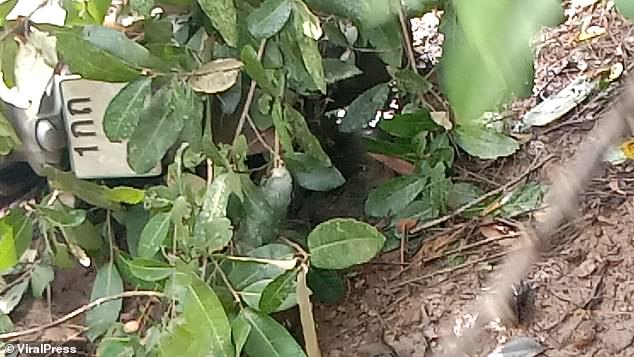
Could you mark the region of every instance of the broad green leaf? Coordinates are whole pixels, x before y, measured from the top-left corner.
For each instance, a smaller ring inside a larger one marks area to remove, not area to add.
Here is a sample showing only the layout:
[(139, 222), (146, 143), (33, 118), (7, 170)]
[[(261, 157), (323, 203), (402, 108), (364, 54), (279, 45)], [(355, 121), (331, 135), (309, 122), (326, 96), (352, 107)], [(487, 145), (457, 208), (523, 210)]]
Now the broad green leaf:
[(165, 86), (152, 96), (148, 107), (142, 113), (138, 124), (131, 136), (127, 145), (128, 163), (133, 170), (138, 173), (147, 173), (158, 164), (168, 150), (177, 140), (184, 125), (184, 118), (176, 109), (185, 98), (184, 87), (174, 80)]
[(342, 60), (331, 58), (327, 58), (323, 60), (323, 64), (325, 75), (326, 81), (329, 85), (338, 81), (356, 76), (362, 73), (362, 71), (352, 63), (342, 61)]
[(291, 174), (284, 166), (276, 168), (272, 168), (270, 176), (262, 186), (262, 190), (265, 199), (268, 203), (272, 210), (274, 215), (278, 219), (282, 219), (286, 217), (288, 209), (290, 205), (293, 187)]
[(340, 130), (346, 133), (350, 133), (358, 131), (367, 126), (367, 124), (375, 118), (376, 112), (382, 108), (387, 100), (389, 89), (388, 85), (385, 83), (381, 83), (369, 89), (357, 97), (349, 106), (346, 116), (344, 117), (340, 126)]
[(361, 1), (357, 0), (308, 0), (307, 2), (311, 8), (324, 13), (336, 15), (352, 19), (357, 23), (367, 28), (371, 28), (380, 25), (389, 20), (393, 17), (389, 1), (381, 0), (365, 0)]
[(240, 311), (240, 316), (250, 323), (252, 328), (248, 338), (244, 349), (249, 356), (293, 357), (306, 357), (305, 353), (298, 344), (284, 327), (272, 318), (265, 314), (249, 308)]
[(100, 26), (103, 22), (103, 21), (108, 9), (111, 5), (112, 2), (107, 0), (90, 0), (86, 2), (86, 9), (85, 7), (86, 12), (90, 14), (90, 16), (96, 20)]
[(404, 92), (414, 94), (418, 96), (422, 95), (429, 91), (432, 87), (431, 83), (424, 78), (419, 74), (410, 69), (403, 69), (398, 71), (394, 74), (394, 78), (396, 79), (398, 87)]
[(60, 229), (69, 242), (82, 248), (89, 251), (97, 251), (103, 247), (104, 240), (103, 239), (101, 233), (97, 227), (88, 220), (84, 220), (80, 225), (73, 227), (61, 227)]
[(397, 212), (404, 208), (410, 203), (415, 200), (418, 195), (422, 192), (428, 182), (427, 178), (414, 176), (404, 176), (394, 178), (378, 187), (369, 193), (365, 205), (365, 213), (374, 217), (384, 217)]
[[(461, 182), (454, 184), (449, 192), (448, 199), (448, 207), (453, 210), (457, 209), (462, 206), (478, 198), (484, 194), (484, 191), (472, 184)], [(470, 217), (475, 216), (481, 212), (485, 208), (485, 204), (480, 204), (464, 211), (462, 215), (466, 217)]]
[(226, 210), (230, 195), (232, 191), (228, 184), (228, 174), (222, 174), (214, 179), (214, 180), (207, 188), (203, 201), (203, 205), (201, 210), (196, 219), (194, 230), (194, 242), (195, 246), (213, 251), (221, 249), (229, 242), (232, 236), (231, 222), (226, 217)]
[[(269, 284), (275, 280), (273, 279), (263, 279), (246, 286), (245, 288), (238, 292), (240, 296), (249, 307), (261, 311), (260, 304), (263, 292)], [(295, 292), (293, 291), (284, 296), (284, 300), (271, 311), (273, 312), (278, 312), (287, 310), (297, 305), (297, 300)], [(285, 274), (281, 274), (276, 279)]]
[(97, 355), (103, 357), (134, 357), (135, 355), (134, 349), (129, 342), (121, 338), (106, 338), (101, 339), (97, 348)]
[(247, 17), (247, 24), (249, 32), (256, 38), (268, 38), (279, 32), (287, 21), (291, 13), (292, 5), (292, 0), (265, 0), (260, 6)]
[[(12, 227), (13, 233), (13, 238), (15, 242), (15, 248), (16, 258), (19, 259), (22, 255), (30, 246), (33, 238), (33, 226), (31, 218), (26, 216), (26, 211), (22, 208), (11, 209), (10, 213), (1, 220), (0, 221), (4, 221)], [(4, 251), (2, 248), (0, 252)]]
[(254, 248), (270, 242), (276, 237), (280, 222), (278, 217), (268, 202), (263, 192), (261, 187), (255, 186), (251, 180), (245, 177), (241, 177), (242, 186), (244, 198), (242, 201), (242, 207), (244, 214), (234, 240), (241, 249), (245, 249)]
[(506, 218), (513, 218), (525, 213), (533, 211), (539, 208), (547, 189), (546, 186), (536, 183), (528, 183), (518, 187), (512, 191), (508, 199), (496, 213), (495, 215), (500, 215)]
[(161, 68), (161, 64), (160, 60), (152, 55), (147, 48), (128, 38), (124, 32), (119, 31), (102, 26), (94, 25), (88, 25), (83, 28), (82, 32), (83, 38), (98, 48), (114, 56), (135, 68)]
[(259, 310), (266, 313), (271, 313), (277, 310), (295, 290), (296, 285), (297, 273), (295, 269), (284, 273), (276, 278), (267, 285), (262, 292), (262, 293), (259, 303)]
[(386, 239), (376, 228), (363, 222), (348, 218), (335, 218), (320, 224), (311, 231), (308, 236), (308, 246), (311, 257), (311, 263), (314, 267), (326, 269), (344, 269), (354, 265), (364, 263), (375, 257), (378, 252), (382, 249)]
[[(141, 15), (147, 18), (150, 17), (151, 11), (155, 5), (155, 0), (130, 0), (130, 5), (131, 9), (137, 12)], [(152, 29), (144, 28), (147, 31), (146, 34), (150, 33)], [(170, 38), (171, 36), (171, 30), (170, 32)], [(147, 41), (147, 36), (146, 39)]]
[(154, 259), (140, 258), (135, 258), (129, 261), (128, 267), (131, 273), (140, 279), (146, 281), (160, 281), (170, 276), (174, 271), (174, 267)]
[(457, 144), (470, 155), (483, 159), (494, 159), (500, 157), (508, 156), (516, 152), (519, 148), (519, 144), (513, 138), (497, 132), (493, 129), (475, 125), (460, 125), (455, 128), (454, 132), (454, 138)]
[(189, 83), (195, 91), (209, 94), (213, 94), (225, 91), (234, 85), (238, 79), (242, 65), (243, 65), (241, 61), (231, 58), (224, 58), (222, 59), (217, 59), (204, 64), (193, 72), (193, 73), (189, 78)]
[[(274, 265), (251, 262), (241, 262), (233, 262), (234, 266), (228, 276), (229, 280), (236, 289), (242, 290), (250, 285), (266, 279), (273, 279), (284, 273), (284, 269)], [(267, 259), (290, 259), (294, 256), (295, 252), (292, 247), (282, 244), (268, 244), (254, 249), (247, 253), (248, 257)]]
[(20, 302), (29, 284), (29, 279), (23, 279), (22, 281), (14, 285), (10, 288), (4, 291), (0, 297), (0, 313), (5, 315), (10, 314), (13, 310)]
[(292, 89), (301, 94), (307, 94), (319, 90), (318, 86), (316, 85), (312, 76), (308, 71), (304, 63), (302, 52), (295, 37), (303, 35), (297, 33), (294, 27), (294, 21), (288, 21), (280, 33), (280, 50), (283, 54), (284, 67), (288, 74), (289, 84)]
[(285, 155), (285, 161), (289, 170), (292, 174), (298, 184), (305, 189), (315, 191), (329, 191), (341, 186), (345, 183), (345, 179), (337, 168), (331, 165), (326, 165), (321, 161), (303, 153), (295, 153)]
[(129, 208), (125, 217), (127, 251), (133, 256), (138, 256), (138, 243), (144, 227), (149, 219), (149, 213), (144, 209), (142, 205), (136, 205)]
[(393, 136), (405, 138), (412, 138), (421, 132), (430, 130), (438, 127), (431, 118), (429, 111), (422, 109), (412, 113), (395, 115), (391, 120), (382, 120), (379, 125), (380, 128)]
[(66, 10), (65, 26), (74, 26), (92, 24), (102, 24), (107, 8), (110, 6), (111, 0), (91, 0), (84, 2), (80, 2), (73, 0), (62, 0), (61, 4), (65, 11)]
[(232, 47), (236, 47), (238, 41), (238, 37), (236, 8), (233, 0), (197, 0), (203, 11), (209, 19), (216, 30), (220, 33), (226, 44)]
[(34, 269), (30, 277), (31, 290), (34, 297), (39, 299), (42, 298), (42, 294), (44, 289), (53, 281), (54, 277), (54, 272), (51, 266), (47, 265), (40, 264), (36, 264)]
[(106, 197), (112, 201), (118, 203), (133, 204), (137, 204), (143, 202), (145, 194), (145, 191), (136, 188), (123, 186), (119, 186), (110, 189), (106, 191)]
[(98, 80), (109, 82), (125, 82), (137, 79), (140, 75), (140, 71), (134, 68), (126, 62), (99, 48), (83, 38), (81, 34), (75, 31), (60, 31), (56, 33), (57, 45), (57, 50), (74, 73), (79, 74), (85, 79)]
[[(18, 43), (10, 37), (0, 43), (0, 65), (2, 72), (4, 82), (8, 88), (12, 88), (16, 85), (15, 80), (15, 65), (16, 57), (18, 50)], [(4, 17), (0, 18), (0, 24), (4, 18)], [(7, 3), (0, 4), (0, 7)], [(14, 2), (17, 0), (12, 0), (9, 2)]]
[(124, 282), (131, 285), (134, 288), (143, 290), (147, 290), (162, 291), (164, 286), (156, 282), (148, 281), (140, 279), (136, 275), (132, 273), (131, 264), (131, 259), (124, 253), (120, 252), (116, 256), (116, 264), (119, 272)]
[(87, 181), (77, 179), (72, 172), (63, 172), (51, 167), (46, 167), (43, 172), (48, 178), (52, 186), (62, 191), (68, 192), (73, 194), (85, 202), (98, 207), (115, 211), (121, 211), (122, 207), (117, 203), (112, 201), (108, 196), (109, 188)]
[(9, 1), (4, 1), (0, 6), (0, 26), (5, 26), (6, 21), (6, 17), (11, 11), (15, 6), (17, 2), (17, 0), (7, 0)]
[(361, 31), (363, 35), (365, 35), (376, 50), (378, 55), (384, 63), (396, 67), (402, 67), (402, 62), (403, 44), (402, 33), (398, 18), (396, 15), (392, 15), (389, 21), (383, 23), (378, 26), (371, 28), (362, 28)]
[(614, 2), (619, 12), (621, 13), (631, 21), (634, 21), (634, 4), (632, 1), (628, 0), (615, 0)]
[[(88, 311), (86, 315), (86, 323), (89, 329), (86, 334), (91, 341), (93, 341), (104, 333), (109, 329), (111, 325), (117, 321), (122, 307), (122, 299), (115, 299), (102, 304)], [(91, 294), (91, 301), (101, 298), (116, 295), (123, 292), (123, 283), (116, 267), (111, 262), (101, 266), (97, 272)]]
[(185, 153), (186, 155), (188, 152), (201, 153), (203, 149), (203, 120), (204, 104), (202, 98), (189, 87), (183, 88), (182, 98), (177, 101), (177, 105), (176, 112), (180, 113), (184, 121), (183, 129), (180, 136), (180, 140), (187, 142), (189, 146)]
[[(456, 116), (456, 123), (461, 124), (472, 124), (484, 111), (495, 111), (498, 105), (507, 103), (517, 96), (529, 95), (533, 80), (533, 52), (529, 44), (543, 26), (554, 25), (562, 18), (562, 10), (560, 2), (555, 0), (541, 0), (525, 2), (516, 2), (477, 0), (461, 0), (453, 2), (453, 7), (444, 15), (440, 30), (445, 34), (442, 59), (439, 65), (441, 86)], [(502, 21), (490, 21), (498, 18)]]
[(339, 302), (345, 297), (346, 291), (346, 286), (345, 282), (337, 272), (332, 270), (326, 270), (315, 268), (311, 268), (307, 277), (307, 281), (313, 293), (313, 297), (322, 302), (327, 304), (331, 304)]
[(165, 212), (161, 212), (154, 215), (147, 223), (143, 229), (139, 240), (138, 251), (138, 255), (143, 258), (152, 258), (160, 249), (161, 245), (166, 238), (169, 231), (171, 220), (171, 215)]
[(405, 207), (393, 215), (391, 222), (394, 227), (397, 224), (402, 220), (415, 220), (423, 222), (437, 217), (440, 213), (437, 207), (435, 207), (426, 199), (420, 199), (414, 201), (410, 203)]
[(104, 132), (110, 141), (118, 141), (129, 138), (137, 125), (144, 108), (145, 102), (150, 94), (151, 78), (144, 77), (129, 83), (112, 99), (106, 110), (103, 121)]
[(234, 350), (231, 341), (231, 328), (223, 307), (218, 298), (214, 292), (207, 283), (195, 276), (192, 283), (188, 288), (186, 296), (183, 302), (183, 316), (185, 320), (185, 326), (190, 332), (197, 331), (194, 336), (204, 338), (203, 343), (208, 346), (208, 353), (214, 356), (225, 356), (229, 357), (233, 356)]
[(240, 356), (252, 328), (248, 321), (246, 321), (243, 317), (239, 315), (231, 322), (232, 334), (233, 343), (235, 347), (235, 356)]
[(327, 166), (331, 166), (331, 161), (329, 157), (322, 147), (318, 139), (310, 130), (303, 115), (289, 105), (284, 105), (284, 117), (290, 133), (294, 140), (304, 151), (308, 155), (319, 160)]
[[(300, 51), (302, 60), (307, 71), (312, 77), (313, 81), (317, 88), (324, 94), (326, 94), (326, 81), (322, 62), (322, 58), (318, 47), (317, 40), (321, 35), (321, 30), (319, 20), (315, 15), (311, 13), (307, 6), (302, 2), (293, 2), (294, 8), (292, 19), (295, 37), (295, 40)], [(314, 38), (306, 34), (308, 28), (320, 35)]]
[(0, 113), (0, 155), (7, 155), (14, 149), (21, 145), (21, 141), (17, 135), (13, 127), (4, 115), (5, 114)]
[(241, 59), (244, 64), (244, 69), (249, 76), (266, 92), (272, 96), (279, 96), (280, 91), (274, 86), (268, 77), (261, 63), (258, 59), (256, 50), (252, 47), (247, 45), (241, 50)]
[(10, 317), (6, 314), (0, 314), (0, 333), (4, 333), (8, 332), (15, 331), (15, 326), (13, 322)]
[(65, 209), (59, 208), (55, 209), (42, 206), (37, 206), (36, 211), (54, 225), (62, 227), (76, 227), (80, 225), (85, 221), (86, 217), (86, 211), (79, 209)]
[(289, 125), (286, 118), (283, 114), (282, 107), (280, 100), (276, 99), (273, 104), (271, 112), (274, 126), (282, 147), (285, 152), (293, 152), (293, 146), (292, 139), (289, 132)]
[(14, 235), (14, 231), (13, 227), (9, 224), (4, 219), (0, 221), (0, 272), (5, 271), (12, 267), (17, 263), (19, 258), (16, 251), (16, 244)]
[(436, 163), (434, 167), (430, 167), (429, 162), (423, 162), (419, 170), (421, 175), (428, 178), (424, 191), (422, 192), (421, 199), (426, 202), (430, 206), (437, 212), (441, 213), (445, 213), (447, 209), (448, 194), (451, 189), (451, 182), (447, 178), (445, 165), (441, 162)]

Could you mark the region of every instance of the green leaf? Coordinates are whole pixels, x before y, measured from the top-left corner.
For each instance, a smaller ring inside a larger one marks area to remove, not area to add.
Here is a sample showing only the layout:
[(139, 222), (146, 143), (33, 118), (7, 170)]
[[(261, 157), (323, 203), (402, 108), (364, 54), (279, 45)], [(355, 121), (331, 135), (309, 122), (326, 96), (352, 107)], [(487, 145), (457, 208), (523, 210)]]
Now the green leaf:
[(19, 257), (17, 256), (15, 240), (14, 239), (14, 231), (12, 226), (10, 225), (4, 219), (0, 221), (0, 272), (5, 271), (14, 266), (18, 261)]
[(353, 0), (308, 0), (307, 3), (316, 10), (322, 12), (352, 19), (357, 23), (365, 27), (370, 28), (377, 26), (391, 19), (393, 15), (391, 11), (390, 2), (382, 0), (365, 0), (361, 1)]
[(398, 68), (402, 66), (403, 41), (402, 37), (402, 33), (398, 18), (396, 15), (392, 15), (388, 21), (383, 23), (378, 26), (371, 28), (361, 28), (362, 33), (376, 49), (378, 55), (384, 63)]
[(389, 89), (388, 85), (386, 83), (382, 83), (371, 88), (366, 91), (353, 100), (349, 107), (346, 115), (343, 119), (340, 128), (341, 131), (347, 133), (358, 131), (367, 126), (368, 123), (375, 118), (376, 112), (382, 108), (387, 100)]
[[(237, 290), (243, 290), (250, 285), (267, 279), (271, 280), (284, 273), (285, 270), (275, 265), (251, 262), (241, 262), (233, 262), (234, 266), (228, 276), (231, 283)], [(289, 246), (282, 244), (268, 244), (249, 251), (246, 255), (250, 257), (266, 259), (285, 260), (293, 258), (295, 251)]]
[(215, 356), (233, 356), (234, 349), (231, 343), (231, 328), (223, 307), (215, 293), (204, 281), (197, 277), (193, 277), (193, 283), (188, 287), (183, 304), (183, 315), (186, 326), (191, 333), (192, 330), (197, 331), (196, 335), (204, 338), (203, 343), (208, 346), (208, 354)]
[(210, 251), (214, 251), (224, 248), (229, 242), (233, 233), (230, 220), (226, 218), (226, 211), (229, 199), (232, 191), (228, 184), (229, 174), (222, 174), (215, 178), (213, 182), (208, 186), (203, 201), (203, 205), (201, 210), (196, 219), (194, 230), (194, 243), (197, 247), (206, 249)]
[(218, 59), (205, 63), (193, 72), (193, 73), (189, 78), (189, 83), (195, 91), (209, 94), (213, 94), (225, 91), (231, 87), (237, 82), (242, 64), (239, 60), (232, 58), (225, 58), (221, 59)]
[(525, 213), (527, 213), (538, 209), (547, 190), (546, 186), (538, 183), (528, 183), (518, 187), (512, 191), (508, 199), (496, 213), (495, 215), (500, 215), (505, 218), (513, 218)]
[(109, 197), (110, 188), (104, 186), (98, 185), (92, 182), (77, 179), (72, 172), (63, 172), (49, 166), (44, 169), (44, 173), (49, 179), (52, 186), (62, 191), (68, 192), (73, 194), (85, 202), (98, 207), (115, 211), (121, 211), (122, 207), (117, 203), (112, 201)]
[(103, 121), (104, 132), (110, 141), (118, 141), (129, 138), (136, 127), (143, 112), (145, 103), (150, 93), (151, 79), (144, 77), (136, 80), (127, 84), (111, 101), (106, 110)]
[(284, 273), (276, 278), (267, 285), (262, 292), (262, 293), (259, 303), (259, 310), (268, 314), (276, 311), (286, 301), (289, 296), (295, 292), (297, 276), (297, 270), (292, 270)]
[(634, 4), (632, 1), (628, 0), (615, 0), (614, 2), (619, 12), (621, 13), (631, 21), (634, 21)]
[(408, 176), (404, 176), (394, 178), (378, 187), (369, 193), (365, 205), (365, 213), (374, 217), (384, 217), (397, 212), (404, 208), (415, 199), (423, 190), (428, 181), (426, 177)]
[(144, 209), (142, 205), (135, 205), (137, 206), (130, 207), (125, 217), (126, 240), (128, 251), (132, 256), (137, 256), (138, 242), (143, 229), (149, 219), (149, 213)]
[(140, 189), (132, 188), (134, 187), (118, 186), (110, 189), (106, 191), (106, 197), (112, 201), (118, 203), (133, 204), (137, 204), (143, 202), (145, 195), (145, 191)]
[(34, 269), (30, 277), (31, 290), (34, 297), (40, 299), (42, 298), (42, 294), (45, 288), (53, 281), (54, 277), (54, 272), (52, 268), (48, 265), (36, 264)]
[(143, 258), (152, 258), (159, 250), (169, 231), (171, 220), (171, 216), (169, 213), (161, 212), (153, 216), (144, 227), (139, 240), (138, 251), (138, 255)]
[(104, 240), (103, 242), (102, 236), (98, 228), (87, 219), (83, 223), (75, 227), (61, 227), (60, 229), (64, 234), (64, 236), (68, 239), (69, 243), (76, 245), (88, 251), (99, 251), (103, 246)]
[(75, 31), (59, 31), (56, 33), (57, 45), (57, 49), (63, 58), (64, 62), (69, 66), (74, 73), (79, 74), (85, 79), (97, 80), (109, 82), (125, 82), (137, 79), (140, 75), (140, 71), (134, 68), (126, 62), (99, 48), (83, 38), (83, 36)]
[(288, 0), (266, 0), (260, 5), (261, 6), (247, 16), (247, 24), (249, 32), (256, 38), (261, 39), (265, 39), (270, 37), (279, 32), (288, 20), (290, 16), (292, 7), (292, 1)]
[(302, 2), (294, 2), (293, 25), (295, 40), (300, 51), (301, 57), (305, 67), (317, 88), (324, 94), (326, 94), (326, 81), (321, 56), (316, 39), (308, 36), (307, 29), (311, 29), (315, 32), (321, 33), (319, 20), (315, 15), (311, 13), (307, 6)]
[(432, 87), (431, 83), (424, 78), (416, 72), (410, 69), (403, 69), (395, 72), (394, 76), (398, 86), (402, 91), (420, 96), (428, 92)]
[(91, 17), (95, 19), (100, 26), (103, 22), (103, 21), (108, 9), (111, 5), (111, 1), (107, 0), (90, 0), (85, 3), (86, 5), (86, 12), (90, 14)]
[(380, 128), (393, 136), (405, 138), (412, 138), (421, 132), (430, 130), (438, 127), (431, 118), (429, 111), (422, 109), (412, 113), (395, 115), (391, 120), (382, 120), (379, 125)]
[(14, 308), (18, 305), (22, 298), (29, 284), (29, 279), (23, 279), (22, 281), (14, 285), (9, 289), (4, 291), (0, 297), (0, 313), (6, 315), (12, 312)]
[(220, 33), (226, 44), (232, 47), (236, 47), (238, 41), (238, 37), (236, 8), (233, 0), (197, 0), (203, 11), (209, 19), (216, 30)]
[[(1, 65), (0, 65), (2, 72), (3, 80), (8, 88), (11, 88), (15, 86), (15, 67), (16, 57), (18, 50), (18, 45), (16, 41), (10, 37), (3, 41), (0, 45), (0, 55)], [(6, 4), (6, 3), (0, 4), (0, 7)], [(15, 2), (15, 0), (11, 0), (10, 2)], [(0, 18), (0, 19), (4, 20), (4, 17)]]
[[(506, 103), (518, 96), (529, 95), (533, 82), (533, 53), (530, 43), (543, 26), (555, 26), (562, 18), (562, 4), (556, 0), (541, 0), (525, 2), (514, 2), (475, 0), (455, 2), (454, 6), (444, 14), (440, 30), (445, 36), (441, 61), (439, 65), (441, 87), (453, 109), (458, 124), (470, 124), (486, 111), (495, 111), (498, 106)], [(491, 21), (491, 19), (502, 19), (502, 21)]]
[(470, 155), (483, 159), (494, 159), (500, 157), (508, 156), (516, 152), (519, 148), (519, 144), (512, 138), (503, 134), (497, 132), (493, 129), (475, 125), (461, 125), (456, 127), (453, 132), (456, 143)]
[(17, 2), (17, 0), (7, 0), (9, 1), (4, 1), (0, 6), (0, 26), (5, 26), (6, 21), (6, 17), (11, 11), (15, 6)]
[(250, 324), (239, 314), (231, 323), (233, 341), (235, 348), (235, 356), (241, 356), (242, 351), (252, 328)]
[(289, 129), (290, 134), (293, 138), (304, 151), (308, 155), (320, 161), (326, 165), (331, 167), (331, 161), (327, 153), (323, 149), (318, 139), (311, 131), (307, 124), (305, 119), (301, 113), (290, 106), (285, 104), (284, 109), (284, 117)]
[(159, 284), (160, 283), (143, 280), (134, 275), (131, 270), (131, 259), (124, 253), (120, 252), (116, 256), (116, 264), (119, 271), (123, 280), (134, 288), (143, 290), (147, 290), (162, 291), (164, 287)]
[(286, 167), (282, 166), (283, 167), (273, 168), (270, 175), (262, 187), (262, 191), (265, 199), (268, 203), (272, 210), (273, 216), (280, 220), (286, 218), (291, 201), (293, 187), (291, 174)]
[(135, 357), (134, 349), (129, 342), (124, 340), (120, 338), (112, 338), (104, 337), (99, 343), (97, 350), (97, 355), (104, 357)]
[(248, 45), (241, 50), (241, 59), (244, 64), (244, 69), (249, 76), (266, 92), (272, 96), (279, 96), (280, 90), (276, 88), (268, 77), (262, 65), (258, 59), (256, 50)]
[(331, 165), (326, 165), (321, 161), (303, 153), (285, 154), (285, 161), (289, 170), (292, 174), (298, 184), (305, 189), (315, 191), (329, 191), (338, 187), (345, 183), (345, 179), (337, 168)]
[[(484, 191), (472, 184), (460, 182), (454, 184), (449, 192), (448, 199), (448, 207), (453, 210), (457, 209), (462, 206), (478, 198), (484, 194)], [(472, 217), (477, 215), (485, 208), (486, 204), (480, 204), (466, 210), (462, 215), (466, 217)]]
[(42, 206), (37, 206), (36, 211), (54, 225), (61, 227), (76, 227), (80, 225), (85, 221), (86, 217), (86, 211), (79, 209), (71, 209), (69, 210), (60, 208), (54, 209)]
[[(155, 0), (130, 0), (130, 5), (131, 9), (137, 12), (141, 15), (147, 18), (150, 17), (151, 11), (155, 6)], [(146, 34), (152, 33), (153, 29), (143, 28), (146, 30)], [(170, 32), (170, 38), (171, 36), (171, 30)], [(145, 39), (147, 40), (147, 35)]]
[(274, 126), (278, 136), (279, 136), (280, 143), (285, 152), (293, 152), (293, 145), (291, 137), (289, 131), (289, 126), (283, 114), (282, 107), (280, 100), (276, 99), (273, 104), (271, 112)]
[(235, 238), (237, 245), (243, 248), (254, 248), (269, 242), (275, 238), (280, 224), (279, 219), (268, 202), (261, 188), (254, 185), (252, 181), (246, 177), (241, 177), (244, 198), (242, 204), (244, 215)]
[[(109, 329), (111, 325), (117, 321), (122, 307), (122, 299), (116, 299), (104, 303), (88, 311), (86, 315), (86, 323), (89, 328), (86, 334), (91, 341), (93, 341), (104, 333)], [(101, 298), (116, 295), (123, 292), (123, 283), (116, 267), (112, 263), (108, 263), (98, 269), (91, 294), (91, 301)]]
[(131, 273), (141, 280), (148, 281), (159, 281), (169, 277), (176, 270), (171, 266), (155, 259), (135, 258), (128, 262), (128, 267)]
[(0, 333), (5, 333), (15, 331), (15, 326), (9, 315), (4, 314), (0, 314)]
[[(12, 227), (13, 233), (13, 238), (15, 242), (15, 248), (16, 258), (19, 259), (26, 250), (30, 247), (33, 237), (33, 226), (31, 218), (26, 216), (26, 211), (22, 208), (11, 209), (10, 213), (1, 220), (0, 221), (4, 221)], [(4, 251), (2, 248), (0, 252)]]
[(378, 252), (382, 249), (386, 239), (376, 228), (365, 223), (349, 218), (335, 218), (320, 224), (311, 231), (308, 236), (308, 246), (311, 257), (311, 264), (317, 268), (330, 269), (344, 269), (354, 265), (364, 263), (375, 257)]
[(107, 27), (95, 25), (88, 25), (83, 28), (82, 32), (83, 38), (98, 48), (112, 55), (133, 67), (138, 68), (161, 68), (161, 60), (152, 55), (149, 50), (136, 42), (128, 38), (124, 32), (118, 31)]
[(298, 344), (284, 327), (272, 318), (265, 314), (249, 308), (246, 308), (239, 313), (241, 317), (248, 321), (252, 328), (247, 340), (245, 347), (246, 353), (251, 356), (291, 357), (306, 357), (305, 353)]
[(346, 283), (336, 271), (328, 270), (324, 270), (316, 268), (311, 268), (309, 272), (307, 279), (308, 284), (313, 292), (314, 296), (317, 300), (327, 304), (333, 304), (342, 301), (346, 293)]
[(184, 125), (184, 118), (176, 109), (182, 106), (182, 101), (187, 101), (185, 89), (173, 79), (169, 84), (164, 86), (152, 96), (148, 107), (142, 113), (138, 124), (131, 136), (127, 145), (128, 163), (133, 170), (140, 174), (147, 173), (158, 164), (168, 150), (177, 140)]
[[(262, 279), (245, 287), (243, 290), (239, 291), (240, 296), (248, 306), (257, 310), (260, 310), (260, 303), (263, 291), (275, 279)], [(293, 292), (287, 295), (280, 305), (275, 308), (272, 312), (278, 312), (282, 311), (287, 310), (297, 305), (297, 300), (295, 292)]]
[(352, 63), (345, 62), (341, 60), (332, 58), (327, 58), (323, 60), (323, 65), (325, 73), (326, 82), (329, 84), (335, 83), (335, 82), (356, 76), (363, 73), (362, 71)]
[(7, 155), (14, 149), (21, 145), (21, 141), (17, 135), (13, 127), (9, 122), (5, 116), (0, 111), (0, 155)]

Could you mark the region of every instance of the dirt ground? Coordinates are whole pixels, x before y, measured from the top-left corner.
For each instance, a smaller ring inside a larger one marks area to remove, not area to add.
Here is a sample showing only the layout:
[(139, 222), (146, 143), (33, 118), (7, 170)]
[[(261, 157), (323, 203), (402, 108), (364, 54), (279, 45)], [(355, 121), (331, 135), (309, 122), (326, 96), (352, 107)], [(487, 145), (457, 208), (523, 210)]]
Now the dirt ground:
[[(518, 303), (521, 322), (515, 326), (490, 328), (480, 342), (478, 356), (487, 356), (495, 347), (513, 336), (531, 336), (545, 348), (544, 356), (634, 356), (634, 281), (632, 274), (634, 262), (634, 200), (634, 166), (630, 163), (617, 166), (605, 165), (592, 182), (581, 202), (579, 217), (562, 228), (549, 250), (533, 268), (526, 283), (526, 292)], [(517, 236), (519, 222), (482, 218), (469, 221), (455, 220), (444, 226), (431, 230), (422, 238), (410, 241), (405, 267), (401, 265), (398, 251), (387, 253), (354, 272), (345, 301), (335, 306), (319, 305), (316, 312), (323, 355), (331, 357), (356, 356), (390, 356), (380, 353), (382, 340), (395, 349), (399, 356), (429, 356), (441, 337), (450, 335), (458, 317), (464, 318), (462, 308), (482, 293), (487, 278)], [(542, 99), (561, 89), (582, 73), (595, 73), (618, 62), (630, 69), (634, 39), (632, 28), (603, 1), (581, 10), (561, 26), (546, 31), (541, 39), (535, 62), (535, 95), (512, 105), (513, 116), (518, 118)], [(459, 162), (461, 177), (478, 181), (480, 186), (495, 189), (522, 173), (532, 163), (552, 154), (555, 158), (529, 176), (528, 180), (549, 183), (549, 173), (573, 155), (578, 145), (620, 91), (617, 83), (600, 93), (595, 94), (559, 121), (535, 130), (520, 152), (513, 157), (490, 163)], [(575, 41), (585, 22), (605, 29), (607, 34), (583, 43)]]

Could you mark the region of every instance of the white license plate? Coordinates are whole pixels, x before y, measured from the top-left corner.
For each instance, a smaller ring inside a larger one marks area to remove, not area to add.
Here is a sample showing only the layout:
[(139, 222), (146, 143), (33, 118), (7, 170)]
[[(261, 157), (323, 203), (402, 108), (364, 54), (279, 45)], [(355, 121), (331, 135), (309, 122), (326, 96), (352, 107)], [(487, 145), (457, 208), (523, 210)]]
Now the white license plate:
[(126, 142), (111, 142), (106, 136), (103, 129), (103, 119), (106, 110), (112, 98), (124, 87), (126, 83), (111, 83), (81, 79), (69, 79), (61, 82), (60, 87), (63, 100), (63, 113), (68, 139), (71, 168), (77, 177), (87, 179), (108, 178), (143, 177), (160, 175), (161, 171), (160, 164), (147, 174), (140, 175), (134, 172), (128, 165), (127, 158)]

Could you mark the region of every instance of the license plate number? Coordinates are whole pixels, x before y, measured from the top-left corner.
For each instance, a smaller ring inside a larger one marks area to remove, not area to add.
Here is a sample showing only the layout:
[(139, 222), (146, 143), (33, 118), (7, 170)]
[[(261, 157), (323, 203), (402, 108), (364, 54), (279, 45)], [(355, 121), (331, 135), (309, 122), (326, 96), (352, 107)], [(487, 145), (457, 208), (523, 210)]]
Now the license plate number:
[(68, 138), (70, 162), (73, 171), (78, 178), (90, 179), (101, 178), (145, 177), (159, 175), (162, 167), (158, 166), (147, 174), (139, 175), (130, 168), (127, 161), (126, 141), (116, 142), (111, 142), (106, 136), (103, 129), (103, 119), (107, 108), (112, 98), (124, 87), (125, 83), (111, 83), (81, 79), (69, 79), (61, 82), (60, 87), (63, 100), (63, 113)]

